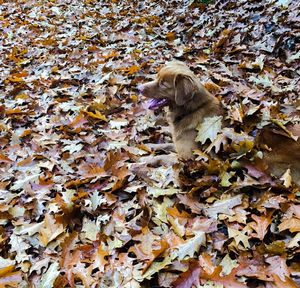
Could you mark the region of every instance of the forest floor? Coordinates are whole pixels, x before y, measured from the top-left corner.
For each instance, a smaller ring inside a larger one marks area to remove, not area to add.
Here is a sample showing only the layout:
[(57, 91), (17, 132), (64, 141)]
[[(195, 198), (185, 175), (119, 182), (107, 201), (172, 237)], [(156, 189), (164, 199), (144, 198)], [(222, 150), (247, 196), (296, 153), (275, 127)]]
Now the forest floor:
[[(256, 132), (266, 125), (273, 124), (284, 130), (284, 125), (299, 122), (300, 7), (297, 0), (239, 1), (218, 1), (206, 5), (197, 1), (111, 1), (22, 0), (16, 1), (0, 1), (1, 61), (0, 78), (0, 287), (57, 287), (99, 287), (103, 288), (174, 287), (180, 288), (203, 287), (250, 287), (281, 288), (300, 287), (300, 193), (287, 171), (280, 180), (269, 176), (262, 166), (248, 165), (247, 169), (240, 168), (239, 161), (262, 153), (255, 143)], [(225, 134), (219, 133), (223, 145), (218, 147), (219, 159), (211, 159), (199, 151), (198, 158), (183, 169), (181, 163), (152, 167), (144, 163), (143, 158), (171, 153), (162, 144), (172, 142), (168, 126), (163, 117), (164, 111), (151, 111), (146, 108), (145, 99), (137, 93), (137, 85), (149, 81), (166, 62), (175, 59), (183, 61), (198, 75), (205, 87), (220, 99), (227, 113), (230, 124)]]

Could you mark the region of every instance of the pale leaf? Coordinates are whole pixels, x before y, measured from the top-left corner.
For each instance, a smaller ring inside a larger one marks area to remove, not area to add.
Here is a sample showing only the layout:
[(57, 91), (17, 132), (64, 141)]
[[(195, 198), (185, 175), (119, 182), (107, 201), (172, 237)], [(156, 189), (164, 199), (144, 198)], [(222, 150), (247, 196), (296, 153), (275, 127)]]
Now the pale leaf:
[(165, 188), (167, 189), (161, 188), (151, 187), (147, 187), (147, 190), (148, 194), (153, 196), (154, 197), (164, 196), (177, 194), (183, 192), (179, 189), (173, 188)]
[(232, 208), (241, 204), (242, 202), (242, 195), (237, 195), (237, 196), (227, 199), (217, 201), (212, 205), (205, 210), (207, 215), (212, 218), (216, 219), (219, 217), (216, 215), (220, 214), (233, 215), (234, 211), (233, 213)]
[(58, 271), (59, 266), (58, 262), (53, 262), (55, 263), (52, 263), (45, 274), (44, 273), (41, 279), (41, 282), (39, 287), (42, 288), (46, 288), (53, 287), (53, 283), (60, 273), (59, 269)]
[(250, 248), (249, 239), (249, 237), (242, 231), (241, 231), (228, 227), (228, 234), (229, 238), (234, 238), (235, 241), (237, 245), (240, 243), (242, 243), (245, 248)]
[(201, 231), (200, 231), (198, 232), (197, 232), (196, 236), (188, 240), (184, 243), (177, 246), (178, 252), (178, 259), (181, 260), (182, 260), (187, 256), (190, 258), (192, 258), (195, 252), (198, 252), (200, 248), (200, 246), (205, 244), (206, 240), (205, 233)]
[(208, 138), (212, 143), (217, 137), (217, 134), (221, 131), (222, 125), (222, 121), (223, 117), (221, 116), (213, 116), (215, 117), (210, 117), (204, 118), (203, 122), (199, 124), (197, 128), (198, 132), (197, 136), (195, 140), (203, 144), (205, 143)]

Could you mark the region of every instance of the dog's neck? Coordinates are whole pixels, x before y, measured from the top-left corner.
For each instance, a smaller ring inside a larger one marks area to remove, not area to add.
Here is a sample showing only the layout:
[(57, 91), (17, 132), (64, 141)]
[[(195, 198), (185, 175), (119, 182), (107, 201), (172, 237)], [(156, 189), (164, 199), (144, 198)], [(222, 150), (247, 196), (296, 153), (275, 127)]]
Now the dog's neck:
[(195, 93), (195, 95), (193, 95), (192, 100), (188, 102), (181, 106), (172, 103), (169, 107), (170, 115), (171, 119), (174, 124), (178, 123), (184, 118), (188, 115), (189, 115), (202, 109), (204, 109), (208, 112), (210, 112), (210, 116), (216, 115), (220, 115), (221, 111), (221, 106), (219, 101), (213, 96), (208, 92), (203, 93), (203, 91), (200, 91)]

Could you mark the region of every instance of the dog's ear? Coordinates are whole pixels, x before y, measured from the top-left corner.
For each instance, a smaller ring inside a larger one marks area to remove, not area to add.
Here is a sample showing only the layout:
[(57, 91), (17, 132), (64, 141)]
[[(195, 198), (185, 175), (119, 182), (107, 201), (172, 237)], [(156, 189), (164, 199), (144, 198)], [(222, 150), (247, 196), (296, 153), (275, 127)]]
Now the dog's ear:
[(187, 102), (192, 99), (195, 89), (195, 85), (192, 79), (188, 76), (179, 74), (174, 77), (175, 100), (175, 101), (178, 106), (182, 106), (183, 105)]

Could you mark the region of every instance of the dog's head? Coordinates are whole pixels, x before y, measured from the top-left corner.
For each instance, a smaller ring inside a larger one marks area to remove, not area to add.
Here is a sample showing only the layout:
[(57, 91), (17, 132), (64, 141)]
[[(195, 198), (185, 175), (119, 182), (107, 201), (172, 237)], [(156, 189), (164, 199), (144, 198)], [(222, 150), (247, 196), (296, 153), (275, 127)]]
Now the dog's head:
[(182, 106), (192, 99), (195, 93), (199, 88), (198, 80), (194, 73), (183, 63), (179, 61), (174, 61), (169, 63), (160, 70), (157, 75), (156, 79), (150, 82), (138, 86), (139, 91), (146, 97), (153, 99), (149, 107), (151, 109), (155, 109), (159, 107), (167, 105), (171, 105)]

